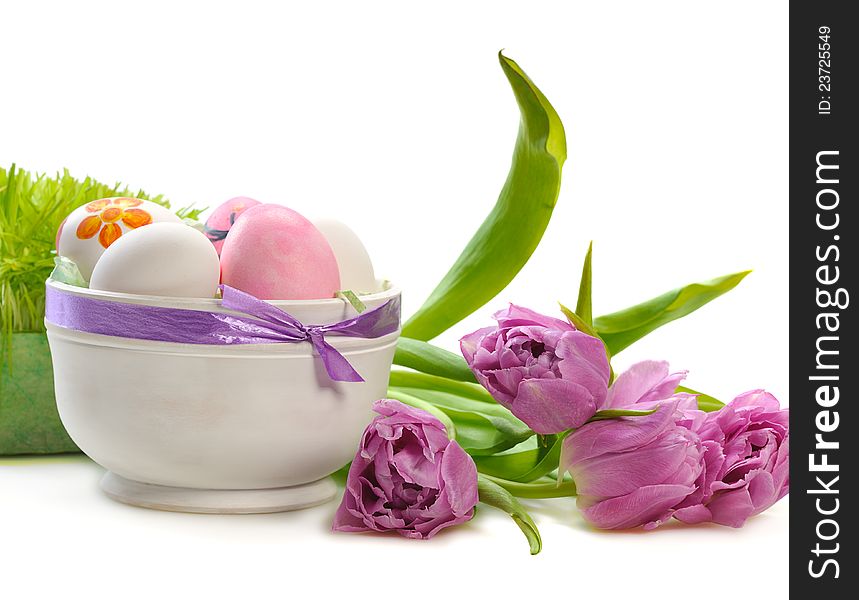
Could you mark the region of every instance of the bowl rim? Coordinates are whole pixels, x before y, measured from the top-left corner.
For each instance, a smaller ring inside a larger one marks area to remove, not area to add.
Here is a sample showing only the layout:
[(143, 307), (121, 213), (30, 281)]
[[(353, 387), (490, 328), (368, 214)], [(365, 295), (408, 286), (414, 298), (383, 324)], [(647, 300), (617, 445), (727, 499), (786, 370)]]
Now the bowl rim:
[[(156, 305), (169, 305), (177, 307), (197, 308), (202, 310), (222, 308), (221, 299), (217, 298), (195, 298), (132, 294), (91, 289), (62, 283), (49, 277), (44, 284), (59, 290), (81, 296), (93, 297), (99, 299), (137, 304)], [(352, 305), (342, 297), (329, 298), (308, 300), (282, 300), (262, 299), (266, 302), (278, 307), (335, 308)], [(389, 288), (369, 294), (358, 295), (360, 299), (366, 304), (376, 305), (401, 295), (401, 289), (397, 286), (388, 283)]]

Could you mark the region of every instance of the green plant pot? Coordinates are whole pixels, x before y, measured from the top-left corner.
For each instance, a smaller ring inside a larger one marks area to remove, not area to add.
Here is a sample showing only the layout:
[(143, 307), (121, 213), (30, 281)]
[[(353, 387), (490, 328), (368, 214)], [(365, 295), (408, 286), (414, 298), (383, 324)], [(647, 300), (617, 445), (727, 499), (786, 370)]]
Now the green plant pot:
[(0, 455), (35, 454), (47, 454), (80, 452), (65, 430), (58, 415), (54, 396), (52, 362), (46, 335), (42, 333), (12, 333), (11, 343), (0, 373)]

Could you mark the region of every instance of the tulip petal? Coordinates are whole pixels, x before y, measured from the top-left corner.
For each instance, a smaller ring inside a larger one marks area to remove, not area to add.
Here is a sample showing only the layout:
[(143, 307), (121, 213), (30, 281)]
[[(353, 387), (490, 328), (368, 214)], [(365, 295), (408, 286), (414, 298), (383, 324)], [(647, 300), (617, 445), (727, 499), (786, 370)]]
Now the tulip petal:
[(619, 376), (609, 389), (604, 408), (622, 408), (638, 403), (663, 401), (667, 399), (673, 395), (678, 385), (686, 377), (686, 370), (670, 374), (668, 362), (663, 361), (643, 361), (633, 365)]
[(596, 527), (606, 529), (621, 529), (637, 527), (663, 518), (665, 514), (673, 506), (681, 501), (694, 490), (694, 486), (678, 485), (651, 485), (639, 488), (629, 494), (592, 503), (586, 498), (579, 497), (577, 504), (582, 510), (584, 517)]
[(778, 500), (777, 491), (775, 487), (773, 477), (771, 473), (766, 471), (757, 471), (750, 479), (748, 486), (748, 490), (751, 501), (755, 508), (755, 514), (759, 513), (768, 508)]
[(776, 461), (776, 465), (773, 470), (774, 483), (778, 489), (776, 501), (787, 495), (789, 488), (789, 435), (787, 435), (780, 446)]
[(497, 312), (492, 317), (497, 321), (500, 328), (508, 328), (522, 326), (538, 325), (551, 329), (565, 331), (571, 331), (575, 329), (570, 323), (559, 319), (547, 316), (527, 308), (520, 306), (511, 303), (508, 307)]
[(463, 516), (473, 509), (478, 502), (477, 479), (477, 469), (473, 460), (459, 445), (456, 441), (451, 441), (449, 445), (444, 452), (441, 463), (441, 478), (444, 483), (444, 491), (446, 495), (452, 512), (457, 516)]
[(713, 522), (723, 525), (737, 528), (741, 527), (745, 522), (755, 511), (751, 498), (747, 489), (743, 488), (721, 492), (713, 497), (707, 506), (711, 513)]
[[(589, 496), (609, 497), (626, 495), (638, 488), (657, 483), (678, 483), (692, 486), (701, 468), (694, 471), (681, 469), (682, 464), (690, 459), (697, 462), (702, 450), (687, 438), (679, 437), (672, 443), (659, 440), (631, 452), (606, 454), (574, 465), (571, 469), (579, 493)], [(677, 481), (678, 474), (687, 481)]]
[(592, 395), (596, 406), (601, 408), (605, 402), (610, 374), (610, 369), (604, 345), (601, 340), (581, 332), (577, 331), (564, 334), (557, 346), (556, 353), (561, 360), (558, 365), (562, 378), (587, 388)]
[(559, 433), (580, 426), (596, 413), (596, 401), (588, 389), (576, 383), (561, 379), (531, 379), (520, 382), (517, 396), (509, 408), (514, 415), (524, 422), (535, 432), (541, 434)]
[(478, 379), (490, 393), (496, 401), (510, 409), (516, 398), (520, 386), (527, 373), (524, 367), (493, 370), (484, 371)]
[(357, 509), (356, 495), (361, 496), (361, 473), (367, 465), (367, 461), (361, 458), (359, 453), (352, 462), (347, 478), (347, 484), (340, 504), (335, 514), (332, 531), (351, 532), (366, 531), (368, 528), (361, 514)]
[(489, 334), (497, 329), (493, 327), (486, 327), (473, 332), (464, 336), (460, 340), (460, 345), (461, 351), (466, 361), (470, 366), (473, 361), (474, 356), (480, 346), (480, 342)]
[[(446, 528), (464, 523), (468, 521), (473, 517), (474, 510), (473, 508), (461, 516), (451, 518), (449, 515), (442, 515), (416, 525), (417, 531), (412, 535), (407, 536), (422, 539), (430, 539), (439, 532)], [(407, 532), (400, 532), (405, 535)]]
[(682, 522), (689, 524), (695, 524), (712, 521), (712, 514), (708, 508), (700, 503), (696, 505), (687, 507), (676, 510), (673, 514), (674, 517)]
[(420, 423), (433, 426), (444, 429), (443, 424), (436, 417), (425, 411), (405, 404), (399, 401), (391, 399), (382, 399), (376, 401), (373, 406), (373, 410), (379, 414), (388, 417), (385, 422), (392, 423), (406, 423), (410, 424), (415, 423)]
[(642, 395), (667, 376), (669, 371), (669, 364), (665, 361), (655, 361), (649, 360), (635, 363), (625, 371), (618, 375), (608, 392), (604, 408), (617, 408), (635, 404)]
[(420, 445), (414, 442), (406, 441), (404, 446), (394, 453), (392, 461), (393, 465), (406, 482), (424, 487), (434, 487), (438, 485), (437, 468), (433, 463), (427, 460)]
[(771, 394), (762, 389), (757, 389), (742, 394), (736, 397), (731, 403), (734, 409), (748, 408), (771, 411), (776, 413), (782, 411), (779, 401)]
[(573, 432), (564, 441), (569, 461), (573, 463), (590, 459), (607, 453), (631, 451), (648, 444), (669, 429), (674, 427), (675, 411), (673, 405), (663, 405), (652, 414), (638, 417), (628, 417), (592, 422)]

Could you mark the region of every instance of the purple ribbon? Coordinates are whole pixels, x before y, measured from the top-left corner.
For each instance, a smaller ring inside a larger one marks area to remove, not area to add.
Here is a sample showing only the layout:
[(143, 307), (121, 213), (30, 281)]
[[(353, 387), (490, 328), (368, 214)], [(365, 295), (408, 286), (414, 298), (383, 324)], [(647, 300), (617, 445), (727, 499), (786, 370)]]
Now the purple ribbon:
[(342, 354), (325, 340), (325, 334), (364, 338), (376, 338), (398, 331), (400, 316), (400, 299), (395, 298), (376, 308), (341, 322), (324, 325), (305, 325), (284, 311), (251, 295), (224, 285), (221, 307), (248, 315), (240, 316), (214, 312), (124, 303), (80, 296), (47, 285), (45, 318), (52, 325), (90, 333), (135, 339), (182, 343), (213, 345), (310, 342), (321, 358), (328, 374), (335, 381), (360, 382), (364, 381)]

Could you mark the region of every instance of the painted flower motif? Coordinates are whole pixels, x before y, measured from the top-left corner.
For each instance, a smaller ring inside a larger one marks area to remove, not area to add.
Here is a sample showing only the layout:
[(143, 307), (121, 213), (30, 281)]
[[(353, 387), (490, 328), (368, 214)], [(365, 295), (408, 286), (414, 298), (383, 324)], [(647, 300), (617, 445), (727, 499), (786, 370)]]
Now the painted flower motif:
[(98, 241), (105, 249), (123, 234), (119, 222), (122, 222), (128, 229), (133, 229), (152, 223), (152, 216), (145, 210), (137, 207), (144, 203), (140, 199), (124, 197), (108, 198), (92, 201), (85, 206), (86, 211), (93, 214), (83, 219), (77, 227), (76, 234), (79, 239), (90, 239), (98, 234)]

